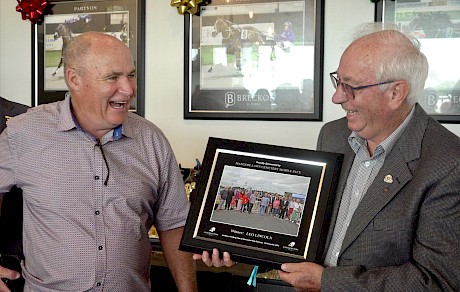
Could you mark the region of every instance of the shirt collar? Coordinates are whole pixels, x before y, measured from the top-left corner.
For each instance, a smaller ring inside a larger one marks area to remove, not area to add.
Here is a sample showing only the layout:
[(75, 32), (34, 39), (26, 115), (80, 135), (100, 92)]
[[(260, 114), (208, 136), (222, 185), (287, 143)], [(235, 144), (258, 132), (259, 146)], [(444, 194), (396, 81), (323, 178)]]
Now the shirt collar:
[[(65, 99), (58, 105), (59, 109), (59, 121), (58, 130), (63, 131), (68, 131), (73, 129), (77, 129), (83, 132), (90, 137), (95, 140), (94, 138), (81, 127), (73, 114), (71, 110), (71, 97), (69, 91), (65, 95)], [(108, 140), (116, 141), (123, 137), (123, 135), (132, 136), (127, 133), (132, 133), (132, 129), (128, 126), (124, 127), (122, 123), (107, 133), (104, 137), (112, 137)]]

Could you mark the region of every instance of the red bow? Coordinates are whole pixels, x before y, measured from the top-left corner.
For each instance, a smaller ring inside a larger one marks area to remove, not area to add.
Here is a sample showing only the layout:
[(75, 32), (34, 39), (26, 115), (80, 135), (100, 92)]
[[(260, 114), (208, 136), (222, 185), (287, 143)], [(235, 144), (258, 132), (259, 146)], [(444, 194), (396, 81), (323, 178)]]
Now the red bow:
[(16, 7), (16, 12), (21, 12), (23, 21), (24, 20), (29, 19), (33, 24), (37, 23), (39, 18), (43, 13), (47, 5), (47, 0), (17, 0), (18, 4)]

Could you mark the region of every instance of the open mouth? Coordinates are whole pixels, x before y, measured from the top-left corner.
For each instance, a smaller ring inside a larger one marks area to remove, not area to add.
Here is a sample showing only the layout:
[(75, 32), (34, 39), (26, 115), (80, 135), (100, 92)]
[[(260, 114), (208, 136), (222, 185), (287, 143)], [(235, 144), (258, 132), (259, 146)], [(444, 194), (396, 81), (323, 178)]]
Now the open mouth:
[(109, 103), (112, 108), (117, 109), (123, 109), (127, 103), (128, 102), (122, 101), (110, 101)]

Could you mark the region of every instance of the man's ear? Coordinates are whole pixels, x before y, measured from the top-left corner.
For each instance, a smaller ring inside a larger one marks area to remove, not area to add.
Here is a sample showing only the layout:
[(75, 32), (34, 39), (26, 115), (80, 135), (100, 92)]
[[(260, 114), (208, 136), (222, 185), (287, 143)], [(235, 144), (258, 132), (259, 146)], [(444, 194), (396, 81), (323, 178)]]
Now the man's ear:
[(68, 86), (73, 90), (78, 90), (79, 87), (81, 83), (81, 78), (75, 68), (66, 68), (65, 71), (65, 76)]
[(390, 86), (389, 91), (391, 94), (391, 102), (395, 107), (399, 107), (402, 103), (406, 102), (407, 95), (408, 95), (410, 90), (410, 86), (408, 82), (404, 80), (397, 80), (399, 81), (394, 81)]

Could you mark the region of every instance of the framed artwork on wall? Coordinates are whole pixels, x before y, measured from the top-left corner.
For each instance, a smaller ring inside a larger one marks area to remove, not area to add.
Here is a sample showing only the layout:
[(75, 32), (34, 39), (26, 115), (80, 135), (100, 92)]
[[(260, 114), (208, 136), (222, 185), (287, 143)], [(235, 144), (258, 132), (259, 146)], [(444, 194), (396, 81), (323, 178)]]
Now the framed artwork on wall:
[(323, 28), (324, 0), (256, 0), (242, 1), (215, 0), (210, 4), (202, 7), (197, 15), (186, 14), (185, 20), (184, 119), (234, 119), (257, 120), (307, 120), (318, 121), (322, 120)]
[(124, 42), (132, 51), (137, 72), (137, 91), (130, 108), (130, 110), (144, 116), (144, 22), (145, 0), (98, 0), (78, 1), (50, 0), (42, 22), (32, 25), (32, 88), (32, 105), (34, 106), (64, 99), (67, 89), (64, 78), (64, 72), (61, 57), (67, 43), (80, 34), (87, 31), (97, 31), (112, 35)]
[(381, 0), (376, 5), (376, 21), (396, 24), (400, 30), (416, 37), (421, 42), (421, 49), (428, 59), (429, 65), (429, 74), (425, 86), (424, 96), (419, 101), (422, 107), (432, 116), (440, 122), (449, 123), (460, 123), (460, 74), (458, 70), (460, 66), (460, 58), (455, 57), (460, 50), (460, 2), (456, 1), (400, 0), (391, 1), (387, 0)]

